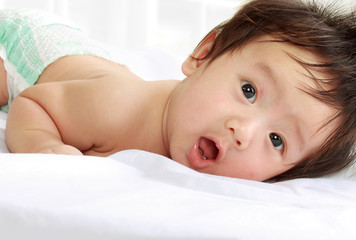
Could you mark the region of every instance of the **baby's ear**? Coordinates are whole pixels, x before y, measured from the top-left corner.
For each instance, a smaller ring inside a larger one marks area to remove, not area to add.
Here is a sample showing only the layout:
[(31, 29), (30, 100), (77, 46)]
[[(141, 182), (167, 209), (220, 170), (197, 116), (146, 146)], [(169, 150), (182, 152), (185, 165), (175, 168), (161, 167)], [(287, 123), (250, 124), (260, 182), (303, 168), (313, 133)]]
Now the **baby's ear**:
[(212, 31), (209, 35), (204, 38), (203, 40), (188, 58), (183, 62), (182, 67), (182, 71), (184, 75), (189, 76), (205, 61), (209, 58), (205, 58), (210, 51), (211, 48), (217, 35), (217, 31)]

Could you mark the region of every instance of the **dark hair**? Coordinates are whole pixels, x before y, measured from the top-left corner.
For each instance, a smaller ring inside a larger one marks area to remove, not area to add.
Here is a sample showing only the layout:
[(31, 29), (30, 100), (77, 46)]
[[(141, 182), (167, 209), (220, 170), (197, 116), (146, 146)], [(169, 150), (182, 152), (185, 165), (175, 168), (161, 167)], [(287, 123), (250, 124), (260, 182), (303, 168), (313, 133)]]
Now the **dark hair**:
[(332, 121), (338, 121), (337, 127), (318, 149), (287, 171), (273, 178), (272, 181), (277, 181), (305, 177), (317, 177), (338, 171), (352, 164), (356, 156), (355, 150), (356, 134), (356, 24), (355, 11), (342, 11), (334, 5), (318, 5), (315, 1), (305, 2), (298, 0), (252, 0), (245, 5), (229, 20), (217, 26), (203, 39), (201, 43), (212, 34), (217, 34), (210, 51), (203, 59), (207, 59), (211, 62), (224, 53), (230, 52), (242, 47), (250, 41), (263, 35), (270, 35), (279, 41), (288, 43), (308, 50), (315, 54), (323, 59), (323, 63), (308, 63), (295, 59), (307, 69), (326, 73), (331, 78), (323, 79), (313, 78), (319, 86), (327, 86), (327, 88), (317, 89), (309, 89), (308, 93), (319, 100), (337, 109), (337, 114), (322, 127), (326, 127)]

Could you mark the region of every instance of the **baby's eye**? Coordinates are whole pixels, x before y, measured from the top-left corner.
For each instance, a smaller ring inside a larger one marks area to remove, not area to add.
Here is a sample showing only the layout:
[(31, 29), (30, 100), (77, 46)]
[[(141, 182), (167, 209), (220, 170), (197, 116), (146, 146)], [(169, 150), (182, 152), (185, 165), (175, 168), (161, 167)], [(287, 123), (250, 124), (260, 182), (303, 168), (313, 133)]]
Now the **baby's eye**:
[(248, 82), (242, 81), (242, 91), (244, 95), (247, 99), (249, 102), (254, 103), (256, 99), (256, 94), (257, 96), (255, 88)]
[(279, 151), (283, 151), (285, 146), (284, 145), (283, 139), (277, 134), (276, 133), (273, 133), (269, 134), (270, 139), (275, 149), (277, 149)]

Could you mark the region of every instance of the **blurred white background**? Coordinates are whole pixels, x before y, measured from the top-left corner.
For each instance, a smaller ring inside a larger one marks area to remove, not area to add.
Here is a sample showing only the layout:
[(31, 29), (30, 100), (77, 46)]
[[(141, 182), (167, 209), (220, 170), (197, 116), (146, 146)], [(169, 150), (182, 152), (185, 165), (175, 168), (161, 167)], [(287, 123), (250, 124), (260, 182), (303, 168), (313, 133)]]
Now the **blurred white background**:
[(0, 0), (0, 8), (7, 8), (20, 7), (38, 9), (52, 12), (65, 17), (88, 33), (88, 34), (102, 43), (129, 49), (147, 47), (158, 48), (182, 59), (188, 56), (201, 39), (212, 28), (216, 25), (232, 16), (242, 0)]
[[(189, 54), (209, 30), (218, 24), (232, 16), (240, 4), (247, 0), (0, 0), (0, 8), (6, 8), (21, 7), (39, 9), (55, 13), (65, 17), (84, 30), (91, 36), (100, 42), (108, 45), (131, 49), (134, 48), (143, 48), (147, 47), (160, 49), (182, 59), (186, 58)], [(318, 0), (321, 1), (333, 1), (345, 3), (355, 3), (356, 0)]]

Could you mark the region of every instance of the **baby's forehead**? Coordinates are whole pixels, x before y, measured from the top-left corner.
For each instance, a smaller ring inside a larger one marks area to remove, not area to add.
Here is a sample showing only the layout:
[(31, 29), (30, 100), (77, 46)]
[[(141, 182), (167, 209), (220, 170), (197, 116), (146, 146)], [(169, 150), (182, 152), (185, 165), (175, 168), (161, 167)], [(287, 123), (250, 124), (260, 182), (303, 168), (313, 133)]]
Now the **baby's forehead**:
[[(287, 55), (290, 62), (295, 64), (301, 67), (301, 68), (306, 71), (298, 70), (302, 73), (307, 75), (314, 80), (317, 79), (315, 75), (318, 75), (318, 79), (329, 79), (330, 77), (323, 68), (324, 71), (320, 71), (320, 68), (316, 67), (326, 63), (328, 59), (323, 56), (315, 49), (302, 47), (297, 45), (269, 35), (262, 35), (262, 36), (251, 39), (229, 51), (229, 56), (234, 56), (241, 57), (242, 53), (246, 59), (254, 59), (258, 60), (258, 57), (263, 56), (266, 61), (277, 61), (282, 57), (285, 62), (285, 55)], [(244, 54), (248, 52), (251, 54)], [(320, 87), (315, 85), (315, 87)]]
[[(210, 60), (209, 65), (217, 59), (227, 57), (225, 61), (239, 61), (241, 65), (241, 59), (246, 62), (256, 67), (252, 71), (261, 69), (274, 70), (268, 72), (282, 72), (287, 69), (289, 74), (294, 76), (295, 82), (295, 86), (303, 90), (299, 93), (306, 92), (312, 94), (315, 90), (317, 91), (324, 90), (324, 87), (328, 87), (323, 83), (323, 81), (331, 78), (326, 68), (322, 68), (323, 71), (320, 71), (319, 65), (323, 65), (327, 61), (318, 54), (315, 49), (307, 48), (303, 47), (284, 41), (279, 38), (274, 37), (270, 35), (264, 35), (249, 40), (236, 47), (231, 49), (214, 59)], [(222, 63), (221, 67), (224, 68), (226, 73), (236, 71), (237, 66), (230, 69)], [(306, 76), (310, 81), (305, 81)], [(299, 79), (305, 79), (302, 81)]]
[(323, 63), (323, 57), (319, 56), (316, 49), (309, 48), (303, 47), (283, 39), (266, 34), (261, 36), (250, 39), (237, 46), (229, 52), (233, 53), (241, 51), (244, 51), (244, 49), (254, 47), (259, 49), (272, 50), (268, 52), (272, 55), (276, 53), (275, 51), (279, 50), (291, 56), (293, 56), (301, 60), (305, 60), (305, 62), (316, 63)]

